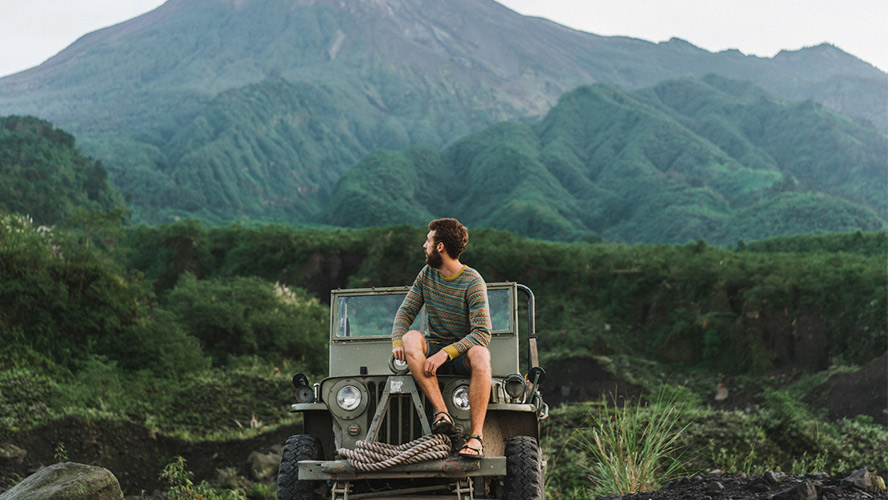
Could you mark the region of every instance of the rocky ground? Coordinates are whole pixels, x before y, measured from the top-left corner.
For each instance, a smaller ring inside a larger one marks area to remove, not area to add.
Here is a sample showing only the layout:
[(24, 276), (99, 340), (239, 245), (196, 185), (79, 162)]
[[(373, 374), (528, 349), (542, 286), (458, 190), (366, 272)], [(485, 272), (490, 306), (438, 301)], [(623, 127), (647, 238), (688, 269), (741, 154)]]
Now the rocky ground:
[[(133, 498), (163, 490), (167, 485), (160, 477), (161, 470), (178, 455), (183, 456), (197, 480), (214, 480), (222, 469), (251, 481), (272, 482), (281, 446), (289, 435), (300, 432), (300, 425), (294, 424), (242, 439), (219, 442), (186, 441), (165, 436), (139, 424), (121, 422), (85, 421), (67, 418), (31, 430), (15, 432), (0, 432), (0, 495), (14, 483), (44, 467), (60, 461), (68, 461), (99, 465), (108, 469), (117, 477), (125, 494)], [(824, 474), (805, 476), (787, 476), (780, 473), (769, 473), (759, 476), (715, 472), (676, 480), (657, 492), (622, 496), (622, 500), (676, 500), (721, 499), (744, 500), (825, 500), (887, 498), (884, 490), (853, 481), (846, 475), (831, 477)], [(831, 419), (861, 414), (873, 417), (876, 422), (886, 422), (888, 403), (884, 388), (888, 369), (888, 355), (876, 359), (856, 373), (836, 376), (818, 394), (818, 399), (808, 403), (828, 410)], [(574, 370), (589, 376), (585, 377), (565, 377), (564, 380), (593, 380), (597, 386), (586, 387), (579, 384), (555, 388), (564, 400), (579, 398), (593, 399), (602, 392), (619, 385), (630, 395), (640, 389), (608, 375), (595, 360), (575, 361)], [(760, 404), (758, 387), (747, 381), (742, 387), (737, 381), (725, 379), (730, 396), (716, 403), (721, 409), (744, 408)], [(880, 479), (872, 476), (870, 480), (877, 483)]]
[[(268, 475), (276, 472), (275, 452), (279, 453), (280, 444), (296, 429), (283, 429), (244, 440), (208, 443), (187, 443), (154, 435), (141, 426), (122, 424), (86, 424), (72, 420), (64, 420), (34, 431), (33, 435), (17, 436), (19, 443), (32, 446), (29, 452), (13, 460), (0, 460), (0, 475), (7, 478), (16, 476), (23, 477), (52, 462), (52, 450), (43, 448), (47, 442), (66, 442), (68, 459), (85, 463), (102, 463), (115, 474), (128, 498), (145, 498), (141, 495), (158, 498), (163, 485), (158, 477), (165, 458), (180, 454), (188, 459), (188, 468), (194, 471), (197, 477), (213, 477), (218, 469), (228, 468), (251, 480), (275, 481)], [(833, 477), (823, 473), (801, 476), (791, 476), (780, 473), (768, 472), (762, 475), (732, 474), (714, 471), (707, 474), (681, 478), (654, 492), (606, 497), (602, 500), (839, 500), (888, 499), (882, 478), (861, 470), (849, 475)], [(263, 461), (272, 462), (269, 470), (261, 471)], [(9, 485), (0, 483), (0, 496)]]
[(269, 471), (264, 462), (279, 460), (280, 449), (288, 436), (300, 432), (301, 425), (286, 426), (248, 438), (228, 441), (186, 441), (162, 435), (142, 425), (118, 422), (86, 422), (70, 417), (31, 430), (17, 433), (13, 439), (0, 437), (0, 494), (16, 478), (21, 479), (51, 464), (62, 461), (99, 465), (108, 469), (116, 476), (126, 496), (148, 494), (169, 486), (160, 477), (161, 470), (178, 456), (186, 458), (187, 468), (199, 480), (216, 478), (218, 470), (226, 469), (251, 480), (267, 480), (269, 474), (276, 474), (277, 462)]
[(825, 473), (820, 473), (802, 476), (791, 476), (780, 473), (768, 472), (762, 475), (730, 474), (714, 471), (706, 475), (698, 475), (677, 479), (661, 489), (653, 492), (606, 497), (606, 500), (709, 500), (717, 499), (732, 500), (848, 500), (887, 499), (883, 478), (872, 475), (867, 470), (859, 470), (845, 477), (832, 477)]

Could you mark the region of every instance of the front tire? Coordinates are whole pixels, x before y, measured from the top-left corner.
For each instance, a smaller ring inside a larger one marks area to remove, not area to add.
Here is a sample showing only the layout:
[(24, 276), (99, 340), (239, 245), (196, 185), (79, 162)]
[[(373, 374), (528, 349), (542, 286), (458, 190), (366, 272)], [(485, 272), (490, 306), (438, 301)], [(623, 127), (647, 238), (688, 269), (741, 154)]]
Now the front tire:
[(517, 436), (509, 439), (506, 446), (507, 472), (505, 483), (505, 500), (544, 500), (542, 469), (542, 461), (540, 449), (536, 439), (528, 436)]
[(301, 434), (291, 436), (285, 444), (278, 475), (277, 500), (320, 500), (324, 497), (318, 492), (324, 483), (320, 481), (299, 480), (298, 475), (298, 462), (302, 460), (318, 460), (323, 459), (323, 450), (319, 439), (312, 435)]

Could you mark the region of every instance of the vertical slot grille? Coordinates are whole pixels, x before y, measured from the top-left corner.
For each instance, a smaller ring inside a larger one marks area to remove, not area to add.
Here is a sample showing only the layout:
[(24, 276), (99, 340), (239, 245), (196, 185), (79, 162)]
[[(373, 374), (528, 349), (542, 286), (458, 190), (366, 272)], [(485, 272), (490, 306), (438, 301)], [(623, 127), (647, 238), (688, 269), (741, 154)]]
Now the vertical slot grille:
[[(422, 424), (409, 394), (395, 394), (390, 397), (388, 409), (380, 425), (376, 441), (395, 445), (405, 444), (422, 436)], [(386, 403), (381, 400), (385, 387), (385, 383), (368, 382), (367, 386), (370, 397), (368, 409), (370, 415), (374, 415), (380, 405)], [(420, 395), (424, 411), (429, 408), (428, 401), (424, 395)], [(426, 410), (426, 418), (431, 417)]]

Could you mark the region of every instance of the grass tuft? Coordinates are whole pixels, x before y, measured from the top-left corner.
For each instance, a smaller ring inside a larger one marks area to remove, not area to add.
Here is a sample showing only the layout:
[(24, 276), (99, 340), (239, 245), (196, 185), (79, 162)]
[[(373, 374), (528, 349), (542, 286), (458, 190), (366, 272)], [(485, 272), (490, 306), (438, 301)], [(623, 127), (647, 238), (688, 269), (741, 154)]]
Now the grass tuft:
[(640, 401), (633, 405), (620, 406), (615, 400), (613, 406), (604, 406), (600, 413), (590, 413), (591, 435), (583, 435), (588, 453), (595, 459), (595, 463), (588, 467), (589, 476), (593, 483), (592, 493), (599, 495), (612, 494), (626, 494), (654, 490), (667, 481), (679, 476), (684, 468), (681, 450), (676, 444), (679, 437), (686, 427), (678, 425), (684, 405), (676, 401), (675, 396), (666, 396), (662, 390), (655, 401), (646, 406)]

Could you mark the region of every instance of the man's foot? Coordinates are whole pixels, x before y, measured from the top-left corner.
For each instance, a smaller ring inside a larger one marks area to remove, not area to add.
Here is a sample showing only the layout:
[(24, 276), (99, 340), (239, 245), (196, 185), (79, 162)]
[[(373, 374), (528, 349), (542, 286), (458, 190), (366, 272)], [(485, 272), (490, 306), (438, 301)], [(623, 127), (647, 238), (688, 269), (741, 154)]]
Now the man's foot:
[(449, 432), (453, 426), (453, 422), (452, 418), (446, 410), (439, 410), (434, 413), (433, 417), (434, 419), (431, 428), (433, 434), (445, 434)]
[(471, 434), (468, 439), (459, 452), (459, 456), (471, 459), (479, 459), (483, 457), (483, 444), (481, 435), (477, 434)]

